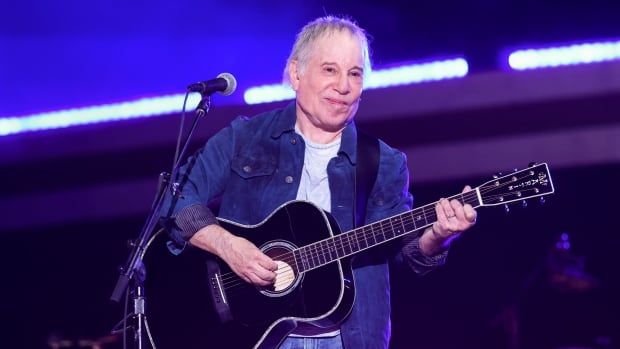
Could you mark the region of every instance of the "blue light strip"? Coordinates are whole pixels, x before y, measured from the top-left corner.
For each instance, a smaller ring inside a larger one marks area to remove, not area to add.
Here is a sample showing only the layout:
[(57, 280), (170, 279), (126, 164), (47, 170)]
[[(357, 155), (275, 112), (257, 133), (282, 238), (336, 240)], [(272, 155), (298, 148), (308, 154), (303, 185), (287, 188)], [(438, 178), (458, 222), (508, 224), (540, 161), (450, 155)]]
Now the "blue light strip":
[(266, 103), (285, 100), (293, 99), (295, 97), (295, 93), (291, 87), (285, 84), (274, 84), (270, 85), (265, 85), (254, 87), (248, 88), (244, 93), (244, 101), (248, 104), (252, 105), (255, 104)]
[(468, 72), (468, 64), (466, 60), (461, 58), (436, 61), (426, 63), (407, 65), (372, 71), (363, 89), (368, 89), (383, 88), (392, 86), (414, 84), (418, 83), (464, 77)]
[[(0, 118), (0, 136), (4, 136), (27, 132), (61, 128), (112, 121), (144, 117), (150, 117), (168, 114), (181, 111), (185, 94), (174, 95), (150, 98), (145, 98), (133, 101), (107, 105), (70, 109), (36, 114), (20, 117), (6, 117)], [(194, 93), (188, 97), (188, 109), (196, 106), (200, 100), (200, 94)]]
[[(411, 84), (462, 77), (466, 76), (468, 72), (468, 64), (466, 60), (461, 58), (430, 62), (426, 63), (406, 65), (390, 68), (372, 71), (367, 80), (364, 87), (364, 90)], [(244, 94), (244, 99), (247, 104), (255, 104), (272, 102), (293, 99), (295, 95), (293, 90), (289, 86), (281, 84), (274, 84), (249, 88)]]
[(620, 59), (620, 40), (613, 42), (596, 42), (576, 44), (564, 46), (558, 46), (546, 48), (518, 50), (509, 54), (508, 59), (509, 66), (515, 70), (520, 70), (555, 67), (579, 64), (586, 64), (606, 61)]

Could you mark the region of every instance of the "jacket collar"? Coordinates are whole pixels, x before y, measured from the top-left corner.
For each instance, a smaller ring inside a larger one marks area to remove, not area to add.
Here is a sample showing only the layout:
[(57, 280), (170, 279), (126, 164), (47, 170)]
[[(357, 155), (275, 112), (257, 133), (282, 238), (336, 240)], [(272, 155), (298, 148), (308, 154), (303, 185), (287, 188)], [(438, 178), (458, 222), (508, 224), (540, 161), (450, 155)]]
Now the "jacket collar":
[(339, 153), (344, 154), (352, 165), (355, 165), (357, 157), (356, 158), (357, 130), (353, 120), (344, 128), (342, 135), (341, 147), (340, 148)]
[(294, 131), (295, 124), (296, 120), (296, 104), (295, 99), (284, 108), (279, 110), (279, 113), (276, 113), (273, 130), (271, 137), (275, 139), (279, 138), (281, 135), (287, 132)]

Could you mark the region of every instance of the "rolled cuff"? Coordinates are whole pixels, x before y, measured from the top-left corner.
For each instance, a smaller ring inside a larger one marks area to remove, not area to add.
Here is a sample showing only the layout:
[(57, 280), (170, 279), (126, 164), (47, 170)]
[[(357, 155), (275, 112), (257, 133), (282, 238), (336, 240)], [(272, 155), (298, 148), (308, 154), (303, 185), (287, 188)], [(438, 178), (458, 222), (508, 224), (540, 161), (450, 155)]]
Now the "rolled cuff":
[(402, 250), (403, 255), (408, 264), (413, 271), (419, 274), (425, 274), (440, 266), (445, 264), (448, 252), (447, 249), (440, 254), (430, 257), (423, 254), (420, 248), (420, 241), (421, 235), (416, 234), (405, 238)]
[(206, 226), (219, 223), (216, 218), (209, 208), (201, 204), (194, 204), (181, 209), (174, 218), (174, 222), (178, 229), (179, 235), (183, 240), (187, 241), (199, 230)]

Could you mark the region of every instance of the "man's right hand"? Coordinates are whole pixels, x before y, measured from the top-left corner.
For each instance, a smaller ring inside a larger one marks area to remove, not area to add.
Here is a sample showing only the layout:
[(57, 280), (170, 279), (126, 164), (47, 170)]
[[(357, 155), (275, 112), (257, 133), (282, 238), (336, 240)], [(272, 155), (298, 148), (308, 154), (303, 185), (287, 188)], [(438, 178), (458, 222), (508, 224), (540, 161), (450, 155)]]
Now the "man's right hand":
[(277, 264), (270, 258), (261, 251), (252, 243), (246, 239), (234, 235), (218, 225), (209, 225), (198, 231), (190, 240), (191, 244), (214, 254), (223, 259), (234, 272), (245, 281), (256, 285), (265, 286), (272, 284), (276, 276)]

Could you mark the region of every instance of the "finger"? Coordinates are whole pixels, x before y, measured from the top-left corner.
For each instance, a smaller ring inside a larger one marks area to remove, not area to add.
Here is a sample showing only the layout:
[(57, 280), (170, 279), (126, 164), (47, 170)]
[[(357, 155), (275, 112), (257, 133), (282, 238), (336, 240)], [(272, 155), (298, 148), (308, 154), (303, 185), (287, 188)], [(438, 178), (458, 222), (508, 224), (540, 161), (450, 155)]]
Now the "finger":
[(276, 271), (278, 268), (278, 266), (276, 262), (266, 255), (262, 254), (259, 258), (258, 261), (259, 265), (268, 270), (272, 271)]
[(450, 201), (450, 204), (451, 208), (455, 214), (460, 210), (464, 209), (463, 208), (463, 206), (460, 201), (454, 199)]
[(466, 185), (463, 190), (462, 193), (465, 193), (470, 191), (473, 189), (468, 185)]
[(252, 283), (257, 285), (266, 286), (272, 283), (272, 282), (264, 280), (258, 275), (256, 273), (252, 272), (250, 272), (249, 275), (251, 282)]
[(452, 228), (451, 226), (450, 217), (448, 217), (448, 213), (445, 207), (450, 205), (449, 204), (448, 200), (442, 198), (436, 205), (437, 220), (434, 224), (434, 232), (438, 233), (441, 236), (445, 236), (449, 234)]
[(276, 275), (274, 272), (261, 268), (257, 269), (254, 269), (250, 271), (250, 275), (254, 278), (252, 278), (255, 283), (259, 283), (261, 285), (271, 284), (276, 279)]
[(455, 214), (450, 202), (448, 200), (444, 199), (442, 199), (441, 204), (447, 218), (449, 219), (455, 216)]
[(270, 283), (274, 281), (276, 276), (275, 272), (265, 269), (258, 265), (256, 265), (252, 272), (263, 281)]
[(443, 223), (447, 222), (447, 217), (445, 211), (443, 207), (443, 203), (441, 202), (445, 199), (441, 198), (437, 203), (435, 207), (435, 209), (437, 216), (437, 221), (439, 222), (443, 222)]
[(460, 224), (464, 218), (464, 214), (463, 210), (462, 205), (458, 200), (454, 199), (448, 202), (449, 209), (448, 207), (446, 210), (448, 218), (448, 223), (446, 227), (449, 231), (454, 232), (458, 231), (460, 228)]
[(242, 273), (237, 273), (238, 276), (245, 281), (249, 283), (253, 283), (252, 279), (248, 276)]
[(474, 223), (476, 221), (477, 217), (477, 213), (476, 211), (471, 205), (467, 204), (465, 205), (464, 206), (464, 211), (465, 217), (470, 223)]
[(451, 203), (457, 219), (458, 221), (462, 221), (466, 219), (465, 214), (464, 207), (461, 203), (456, 200), (452, 200), (454, 201)]

